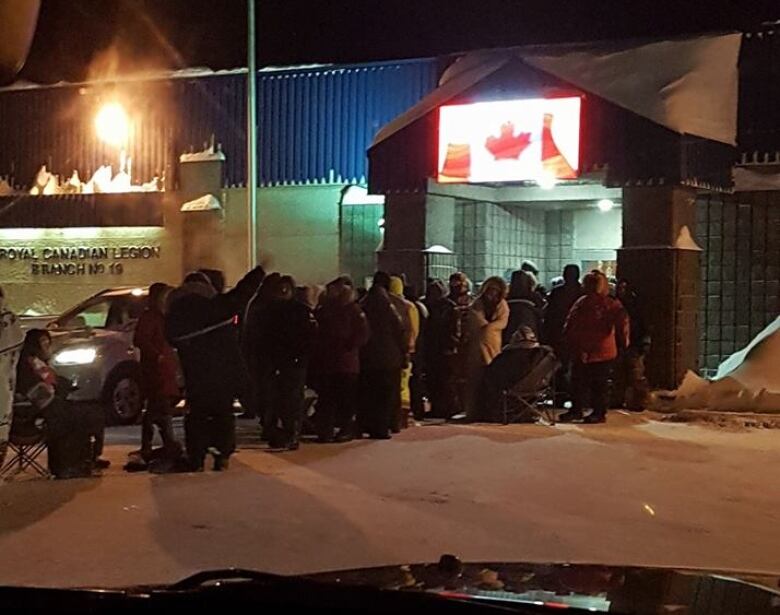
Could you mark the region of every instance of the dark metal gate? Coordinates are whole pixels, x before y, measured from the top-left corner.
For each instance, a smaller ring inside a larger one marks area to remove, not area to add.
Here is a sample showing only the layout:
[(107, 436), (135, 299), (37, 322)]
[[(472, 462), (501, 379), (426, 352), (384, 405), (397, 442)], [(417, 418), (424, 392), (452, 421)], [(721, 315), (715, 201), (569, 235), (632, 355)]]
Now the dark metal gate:
[(700, 367), (706, 375), (711, 375), (725, 357), (747, 345), (752, 338), (777, 316), (780, 279), (780, 192), (751, 192), (747, 193), (702, 195), (698, 203), (697, 241), (704, 251), (702, 257), (702, 286), (700, 316)]
[(351, 275), (357, 286), (365, 286), (366, 278), (371, 276), (376, 269), (376, 253), (382, 241), (382, 229), (380, 225), (384, 210), (383, 205), (367, 204), (354, 204), (348, 205), (342, 204), (340, 208), (340, 235), (339, 260), (341, 272)]

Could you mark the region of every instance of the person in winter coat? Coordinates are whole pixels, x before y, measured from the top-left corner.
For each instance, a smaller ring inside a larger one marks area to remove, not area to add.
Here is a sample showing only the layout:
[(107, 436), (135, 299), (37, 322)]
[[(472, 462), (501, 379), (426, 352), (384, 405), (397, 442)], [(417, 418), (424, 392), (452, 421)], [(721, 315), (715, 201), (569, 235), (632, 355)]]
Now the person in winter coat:
[(45, 420), (45, 434), (49, 471), (58, 479), (89, 477), (93, 468), (89, 418), (84, 408), (66, 400), (71, 383), (58, 375), (50, 365), (52, 340), (49, 332), (41, 329), (32, 329), (27, 332), (17, 366), (16, 382), (18, 391), (41, 413)]
[(521, 327), (527, 327), (532, 330), (535, 336), (539, 337), (541, 333), (542, 316), (545, 303), (544, 299), (536, 290), (536, 281), (532, 274), (522, 270), (518, 270), (512, 273), (507, 302), (510, 310), (508, 323), (503, 332), (502, 341), (504, 345), (509, 343), (514, 333)]
[(273, 272), (266, 275), (256, 292), (250, 300), (240, 321), (240, 340), (242, 352), (248, 375), (248, 382), (242, 405), (244, 410), (239, 418), (246, 419), (253, 419), (260, 418), (262, 425), (261, 439), (266, 441), (270, 428), (265, 421), (269, 415), (261, 406), (260, 394), (258, 390), (260, 376), (256, 350), (250, 340), (256, 340), (256, 333), (253, 329), (253, 323), (261, 322), (260, 314), (275, 296), (281, 276), (278, 272)]
[(583, 291), (580, 282), (580, 268), (575, 264), (567, 264), (563, 271), (563, 283), (553, 287), (549, 294), (544, 316), (542, 335), (542, 342), (552, 347), (561, 364), (556, 384), (556, 388), (563, 396), (570, 397), (572, 392), (571, 379), (571, 357), (566, 340), (563, 334), (566, 319), (571, 308), (582, 295)]
[(621, 302), (627, 313), (630, 325), (630, 338), (627, 349), (620, 354), (615, 366), (612, 393), (612, 404), (616, 407), (624, 407), (631, 410), (643, 410), (647, 404), (649, 396), (649, 387), (645, 374), (645, 357), (649, 351), (650, 339), (636, 292), (627, 280), (621, 278), (616, 285), (616, 298)]
[(360, 350), (360, 392), (359, 429), (373, 439), (389, 439), (391, 426), (396, 412), (396, 405), (401, 384), (401, 371), (408, 359), (409, 341), (404, 332), (401, 318), (389, 299), (390, 277), (387, 273), (379, 271), (374, 276), (373, 283), (361, 305), (368, 321), (370, 332), (368, 342)]
[(167, 300), (172, 288), (165, 283), (155, 283), (150, 286), (147, 306), (137, 323), (133, 342), (140, 352), (141, 381), (142, 391), (146, 400), (146, 409), (142, 419), (141, 458), (148, 463), (152, 456), (152, 446), (155, 426), (158, 430), (163, 444), (164, 457), (175, 458), (181, 453), (181, 447), (174, 434), (171, 414), (174, 406), (181, 394), (177, 376), (177, 359), (174, 351), (165, 338), (165, 313), (167, 306)]
[(254, 338), (248, 341), (255, 354), (255, 361), (258, 368), (258, 389), (263, 410), (267, 415), (263, 423), (268, 431), (267, 436), (270, 448), (278, 452), (298, 449), (303, 418), (304, 396), (310, 355), (316, 341), (317, 323), (310, 309), (304, 304), (294, 298), (296, 285), (291, 276), (282, 276), (271, 290), (271, 299), (264, 308), (249, 317), (258, 319), (251, 322)]
[(188, 412), (185, 418), (185, 444), (190, 468), (195, 471), (203, 470), (206, 453), (210, 448), (214, 449), (214, 469), (218, 471), (227, 469), (229, 457), (235, 451), (235, 421), (233, 413), (233, 401), (241, 395), (246, 385), (245, 367), (239, 344), (238, 320), (266, 274), (260, 266), (251, 271), (229, 292), (218, 295), (207, 277), (200, 273), (191, 274), (186, 277), (183, 285), (171, 292), (165, 326), (166, 339), (177, 351), (184, 375)]
[(429, 313), (426, 336), (425, 353), (426, 382), (431, 405), (431, 417), (448, 419), (458, 413), (457, 380), (457, 370), (458, 352), (461, 335), (461, 321), (454, 302), (449, 299), (449, 290), (446, 284), (440, 280), (435, 280), (429, 284), (424, 302)]
[(328, 284), (321, 305), (315, 313), (318, 326), (318, 335), (313, 358), (314, 381), (319, 396), (317, 404), (316, 425), (320, 442), (346, 442), (354, 437), (358, 400), (358, 383), (360, 367), (360, 350), (368, 340), (369, 334), (368, 320), (355, 299), (355, 294), (350, 278), (340, 277)]
[(560, 359), (566, 356), (566, 340), (563, 334), (565, 322), (571, 308), (574, 304), (583, 294), (582, 286), (580, 282), (580, 268), (575, 264), (567, 264), (563, 271), (563, 283), (555, 287), (550, 291), (544, 313), (544, 320), (542, 338), (544, 342), (552, 347)]
[(529, 273), (533, 278), (535, 282), (534, 287), (535, 291), (543, 298), (547, 294), (547, 290), (542, 285), (538, 284), (539, 274), (539, 270), (536, 264), (532, 261), (528, 260), (524, 260), (521, 264), (520, 270), (524, 272)]
[(404, 297), (413, 304), (416, 309), (417, 319), (419, 323), (418, 332), (416, 337), (414, 354), (410, 357), (411, 365), (411, 373), (409, 381), (410, 409), (412, 416), (419, 421), (425, 418), (425, 373), (426, 369), (425, 362), (425, 346), (427, 342), (427, 336), (429, 313), (425, 304), (418, 296), (413, 286), (405, 283), (404, 290)]
[(501, 352), (486, 369), (484, 378), (482, 419), (491, 422), (498, 422), (502, 420), (502, 393), (517, 384), (524, 378), (543, 360), (554, 352), (550, 347), (540, 345), (536, 334), (530, 327), (522, 326), (513, 335), (509, 344), (504, 347)]
[(6, 307), (4, 290), (0, 287), (0, 468), (3, 464), (7, 449), (11, 423), (16, 379), (16, 369), (19, 356), (24, 341), (24, 337), (19, 320), (13, 312)]
[(476, 420), (478, 413), (477, 397), (481, 386), (484, 370), (501, 351), (502, 332), (506, 328), (509, 317), (509, 308), (506, 301), (507, 287), (503, 279), (499, 277), (491, 277), (484, 282), (479, 295), (471, 307), (468, 323), (469, 332), (468, 347), (465, 357), (466, 365), (466, 374), (463, 392), (463, 404), (467, 419)]
[(471, 283), (465, 273), (457, 272), (451, 275), (449, 279), (449, 298), (454, 304), (460, 307), (468, 307), (471, 305), (473, 298), (471, 294)]
[(412, 362), (420, 329), (420, 315), (414, 303), (404, 298), (404, 283), (402, 278), (398, 276), (391, 276), (389, 296), (391, 302), (401, 318), (407, 347), (407, 359), (405, 367), (401, 370), (401, 381), (396, 402), (396, 410), (391, 430), (395, 433), (399, 433), (401, 429), (406, 426), (411, 405), (410, 381), (412, 369)]
[(573, 360), (572, 382), (574, 391), (573, 408), (560, 418), (564, 421), (578, 420), (583, 418), (583, 410), (589, 401), (593, 411), (584, 421), (588, 423), (605, 423), (609, 394), (609, 383), (613, 362), (628, 343), (630, 330), (627, 314), (619, 301), (609, 296), (609, 283), (605, 275), (595, 270), (585, 276), (583, 287), (585, 294), (573, 305), (565, 323), (564, 332)]

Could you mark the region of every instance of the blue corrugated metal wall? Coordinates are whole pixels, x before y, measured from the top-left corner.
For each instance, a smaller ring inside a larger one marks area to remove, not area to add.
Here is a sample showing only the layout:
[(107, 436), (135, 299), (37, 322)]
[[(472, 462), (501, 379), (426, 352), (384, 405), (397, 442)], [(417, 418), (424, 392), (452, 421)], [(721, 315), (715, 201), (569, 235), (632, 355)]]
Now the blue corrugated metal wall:
[[(246, 179), (245, 73), (80, 86), (75, 85), (0, 92), (0, 177), (11, 176), (16, 184), (28, 187), (40, 165), (47, 162), (49, 169), (67, 177), (75, 167), (84, 180), (99, 166), (117, 157), (93, 135), (92, 120), (98, 101), (118, 92), (138, 118), (137, 129), (130, 142), (135, 177), (143, 182), (168, 169), (178, 153), (199, 149), (213, 137), (226, 154), (225, 185), (242, 185)], [(438, 67), (435, 58), (407, 61), (262, 72), (258, 75), (260, 184), (269, 185), (365, 180), (367, 173), (366, 150), (377, 130), (435, 87)]]
[(367, 171), (366, 151), (376, 133), (382, 126), (413, 105), (437, 85), (437, 64), (435, 60), (415, 60), (411, 61), (267, 73), (261, 75), (259, 85), (260, 167), (262, 184), (269, 185), (311, 181), (320, 182), (365, 182)]

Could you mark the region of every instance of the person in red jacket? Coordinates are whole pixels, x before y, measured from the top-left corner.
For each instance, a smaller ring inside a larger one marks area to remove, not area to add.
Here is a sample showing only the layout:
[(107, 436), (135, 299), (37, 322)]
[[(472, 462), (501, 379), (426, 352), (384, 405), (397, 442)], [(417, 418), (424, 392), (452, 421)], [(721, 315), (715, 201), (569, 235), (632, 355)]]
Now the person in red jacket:
[(620, 301), (609, 296), (609, 285), (605, 274), (595, 270), (585, 276), (583, 283), (584, 296), (576, 301), (569, 312), (564, 328), (564, 335), (570, 349), (573, 362), (572, 375), (574, 393), (572, 409), (561, 417), (562, 421), (578, 420), (583, 418), (583, 410), (589, 400), (593, 411), (583, 422), (590, 423), (605, 423), (612, 365), (620, 350), (626, 347), (629, 336), (629, 322), (627, 314)]
[[(315, 313), (319, 328), (312, 364), (315, 386), (319, 395), (317, 406), (316, 421), (319, 442), (345, 442), (354, 438), (358, 398), (358, 382), (360, 367), (360, 348), (367, 343), (369, 335), (368, 323), (365, 315), (356, 301), (351, 279), (343, 275), (328, 284), (322, 303)], [(339, 431), (334, 433), (334, 427)]]
[(151, 459), (154, 427), (158, 427), (166, 456), (174, 457), (181, 452), (181, 446), (174, 436), (171, 416), (173, 404), (181, 395), (177, 375), (177, 361), (174, 351), (167, 341), (165, 335), (165, 307), (168, 296), (172, 288), (163, 283), (155, 283), (149, 288), (148, 304), (138, 321), (134, 337), (134, 345), (140, 349), (141, 381), (142, 389), (147, 401), (146, 411), (143, 416), (142, 429), (141, 457), (147, 462)]

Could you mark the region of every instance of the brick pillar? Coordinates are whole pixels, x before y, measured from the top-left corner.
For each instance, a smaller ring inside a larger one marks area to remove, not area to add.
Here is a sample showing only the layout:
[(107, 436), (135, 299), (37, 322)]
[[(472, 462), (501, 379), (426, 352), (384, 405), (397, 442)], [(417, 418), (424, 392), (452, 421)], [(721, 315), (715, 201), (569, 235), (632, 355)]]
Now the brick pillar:
[(418, 288), (422, 288), (425, 276), (425, 259), (424, 255), (426, 228), (426, 193), (414, 193), (412, 194), (394, 194), (385, 196), (385, 225), (383, 249), (378, 253), (378, 268), (389, 273), (405, 273), (409, 282)]
[[(183, 248), (182, 262), (184, 273), (200, 268), (225, 269), (224, 256), (224, 210), (204, 211), (182, 212)], [(223, 160), (214, 159), (183, 162), (180, 163), (180, 187), (178, 195), (181, 204), (208, 194), (221, 198)]]
[(689, 237), (695, 233), (696, 215), (696, 193), (690, 187), (633, 187), (623, 189), (623, 246), (618, 252), (618, 276), (628, 279), (639, 294), (645, 320), (652, 337), (652, 348), (647, 361), (647, 376), (652, 386), (672, 389), (678, 385), (687, 370), (696, 370), (698, 362), (698, 315), (700, 284), (700, 250)]

